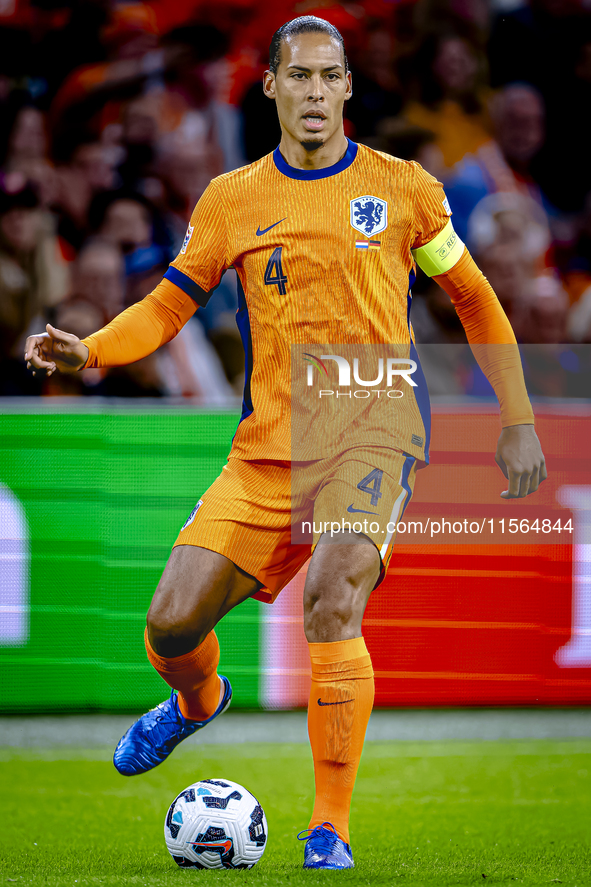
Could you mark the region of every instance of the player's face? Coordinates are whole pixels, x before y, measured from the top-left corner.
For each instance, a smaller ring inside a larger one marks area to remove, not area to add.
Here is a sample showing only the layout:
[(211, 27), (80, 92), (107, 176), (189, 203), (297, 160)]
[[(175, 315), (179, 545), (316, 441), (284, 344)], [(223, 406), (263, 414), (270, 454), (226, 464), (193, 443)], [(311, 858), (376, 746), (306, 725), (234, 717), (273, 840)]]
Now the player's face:
[(267, 71), (264, 83), (264, 92), (276, 101), (279, 119), (284, 136), (291, 137), (310, 151), (323, 146), (334, 134), (342, 137), (343, 127), (343, 103), (351, 96), (351, 76), (345, 72), (343, 51), (339, 41), (322, 33), (305, 33), (283, 42), (281, 48), (281, 60), (276, 76)]

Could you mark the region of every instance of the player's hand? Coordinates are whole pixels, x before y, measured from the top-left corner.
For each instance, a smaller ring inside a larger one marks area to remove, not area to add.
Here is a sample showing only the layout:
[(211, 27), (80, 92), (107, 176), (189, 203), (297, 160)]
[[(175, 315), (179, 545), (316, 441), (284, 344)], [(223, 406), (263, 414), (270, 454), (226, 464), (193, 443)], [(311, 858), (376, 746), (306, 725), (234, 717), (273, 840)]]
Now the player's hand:
[(89, 350), (77, 336), (60, 330), (47, 323), (46, 333), (27, 337), (24, 356), (27, 361), (27, 368), (32, 369), (34, 376), (37, 370), (45, 369), (49, 377), (57, 368), (62, 372), (76, 372), (86, 364), (89, 354)]
[(536, 491), (540, 483), (547, 478), (547, 474), (544, 457), (541, 446), (533, 425), (514, 425), (503, 429), (499, 438), (495, 458), (496, 462), (509, 482), (508, 489), (500, 494), (503, 499), (522, 498)]

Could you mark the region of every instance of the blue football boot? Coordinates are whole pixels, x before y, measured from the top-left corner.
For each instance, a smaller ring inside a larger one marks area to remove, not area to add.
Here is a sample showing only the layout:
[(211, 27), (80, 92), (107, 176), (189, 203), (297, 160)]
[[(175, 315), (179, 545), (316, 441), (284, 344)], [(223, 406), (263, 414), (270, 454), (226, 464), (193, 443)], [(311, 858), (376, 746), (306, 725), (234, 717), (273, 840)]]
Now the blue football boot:
[(306, 841), (303, 869), (345, 869), (354, 867), (351, 847), (338, 837), (333, 825), (327, 821), (312, 830), (308, 829), (298, 834), (298, 840)]
[(129, 776), (147, 772), (163, 762), (179, 743), (198, 730), (204, 727), (229, 707), (232, 695), (232, 689), (229, 681), (225, 676), (220, 676), (224, 686), (223, 696), (214, 714), (204, 721), (194, 721), (185, 718), (179, 710), (176, 691), (172, 690), (170, 698), (142, 716), (138, 721), (133, 724), (119, 742), (115, 750), (113, 760), (116, 769), (123, 775)]

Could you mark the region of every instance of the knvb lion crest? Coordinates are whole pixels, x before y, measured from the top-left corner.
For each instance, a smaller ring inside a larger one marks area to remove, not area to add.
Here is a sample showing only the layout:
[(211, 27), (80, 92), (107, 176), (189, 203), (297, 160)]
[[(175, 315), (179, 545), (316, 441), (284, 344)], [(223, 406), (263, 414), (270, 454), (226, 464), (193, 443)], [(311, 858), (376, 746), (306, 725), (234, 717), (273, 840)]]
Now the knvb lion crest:
[(361, 196), (350, 201), (350, 221), (353, 228), (362, 234), (368, 237), (373, 237), (386, 229), (387, 225), (387, 202), (381, 199), (371, 195)]

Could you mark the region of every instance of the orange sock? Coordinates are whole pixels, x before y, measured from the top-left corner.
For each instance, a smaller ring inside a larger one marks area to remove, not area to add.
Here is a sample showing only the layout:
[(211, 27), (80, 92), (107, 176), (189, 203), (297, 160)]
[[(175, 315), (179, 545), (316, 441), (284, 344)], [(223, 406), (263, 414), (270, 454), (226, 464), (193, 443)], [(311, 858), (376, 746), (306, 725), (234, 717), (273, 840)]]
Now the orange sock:
[(145, 635), (145, 645), (149, 661), (160, 675), (170, 686), (178, 691), (178, 700), (179, 708), (184, 717), (193, 720), (205, 720), (213, 714), (218, 706), (220, 697), (220, 680), (217, 674), (217, 667), (219, 663), (220, 653), (218, 641), (214, 631), (210, 632), (202, 643), (194, 650), (179, 657), (169, 658), (160, 657), (151, 646), (146, 628)]
[(349, 816), (352, 793), (374, 698), (374, 680), (372, 664), (363, 637), (349, 640), (329, 643), (309, 643), (312, 672), (312, 686), (308, 709), (308, 729), (314, 762), (316, 796), (314, 808), (309, 827), (313, 828), (327, 821), (332, 823), (341, 839), (349, 844)]

